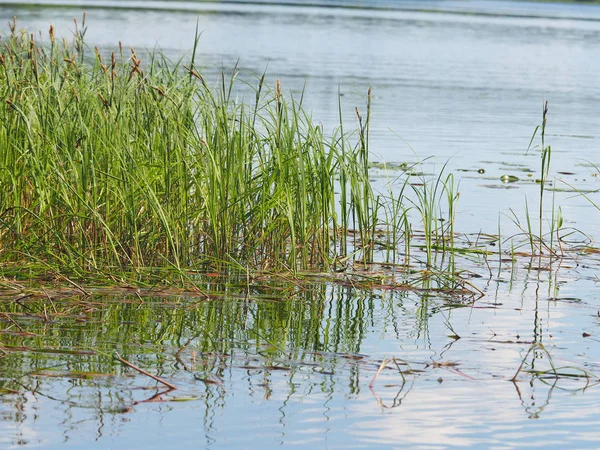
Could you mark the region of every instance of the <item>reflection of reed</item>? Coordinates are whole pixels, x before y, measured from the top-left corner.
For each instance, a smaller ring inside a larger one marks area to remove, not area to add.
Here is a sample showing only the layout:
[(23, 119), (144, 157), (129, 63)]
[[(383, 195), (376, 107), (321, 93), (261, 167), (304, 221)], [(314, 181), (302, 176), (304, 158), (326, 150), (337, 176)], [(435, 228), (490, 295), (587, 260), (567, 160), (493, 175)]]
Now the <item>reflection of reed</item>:
[[(323, 381), (348, 375), (358, 392), (361, 360), (360, 349), (366, 330), (376, 324), (374, 313), (381, 303), (380, 297), (345, 287), (333, 287), (320, 284), (301, 290), (292, 290), (284, 286), (262, 286), (259, 293), (251, 291), (248, 297), (236, 294), (238, 288), (228, 285), (215, 290), (227, 293), (222, 300), (196, 302), (185, 297), (141, 298), (134, 292), (113, 297), (59, 297), (55, 299), (30, 297), (21, 299), (18, 303), (11, 300), (2, 302), (6, 317), (0, 323), (3, 372), (0, 387), (5, 393), (32, 391), (43, 393), (53, 391), (66, 380), (77, 380), (78, 393), (66, 398), (50, 397), (77, 407), (87, 407), (95, 403), (98, 410), (117, 412), (130, 405), (146, 401), (109, 394), (129, 389), (131, 372), (112, 359), (111, 354), (118, 350), (122, 360), (151, 374), (196, 395), (200, 387), (183, 378), (183, 373), (190, 373), (205, 385), (204, 398), (211, 392), (221, 398), (227, 393), (223, 385), (244, 371), (251, 382), (258, 374), (267, 398), (273, 390), (269, 374), (287, 373), (332, 390), (336, 384)], [(384, 309), (389, 320), (395, 323), (395, 308)], [(31, 378), (35, 372), (36, 387), (18, 380)], [(54, 368), (45, 374), (39, 371), (39, 367)], [(163, 393), (162, 399), (169, 399), (169, 393)], [(111, 374), (110, 381), (101, 381)]]
[[(368, 386), (380, 407), (385, 409), (397, 407), (401, 405), (402, 401), (409, 393), (414, 383), (414, 376), (411, 380), (411, 383), (407, 390), (403, 393), (404, 389), (407, 384), (407, 380), (400, 366), (400, 363), (407, 366), (411, 371), (409, 363), (401, 361), (394, 357), (386, 359), (384, 358)], [(401, 383), (393, 385), (387, 384), (384, 386), (387, 388), (399, 386), (399, 388), (392, 401), (391, 405), (388, 406), (375, 391), (374, 386), (377, 379), (381, 372), (392, 362), (393, 362), (396, 367), (401, 378)]]
[[(488, 306), (433, 294), (427, 280), (423, 280), (421, 292), (358, 289), (343, 284), (262, 282), (260, 286), (228, 280), (224, 283), (201, 285), (210, 297), (190, 295), (147, 297), (133, 291), (120, 291), (117, 296), (97, 295), (82, 297), (73, 292), (66, 297), (54, 296), (0, 299), (6, 317), (0, 315), (1, 358), (0, 407), (16, 411), (24, 394), (47, 398), (61, 411), (64, 428), (84, 413), (106, 435), (107, 418), (143, 408), (176, 409), (175, 402), (195, 400), (195, 408), (200, 408), (206, 439), (220, 430), (219, 420), (242, 395), (255, 404), (271, 403), (268, 408), (279, 412), (286, 423), (300, 403), (319, 401), (324, 414), (343, 397), (357, 399), (367, 391), (370, 404), (393, 410), (403, 403), (415, 382), (447, 382), (431, 372), (442, 369), (451, 378), (469, 379), (481, 366), (465, 364), (465, 352), (478, 339), (453, 320), (457, 314), (483, 313)], [(146, 376), (138, 375), (112, 358), (115, 351), (138, 367), (178, 387), (177, 391), (166, 392)], [(539, 344), (525, 358), (518, 378), (544, 382), (546, 376), (566, 378), (559, 368), (550, 373), (531, 371), (530, 359), (540, 350)], [(31, 421), (31, 415), (14, 414), (7, 420), (19, 423)], [(496, 345), (511, 345), (511, 340), (493, 339)], [(382, 360), (383, 350), (395, 358)], [(378, 372), (375, 384), (365, 390)], [(520, 339), (514, 345), (531, 342)], [(495, 299), (494, 310), (501, 301)], [(522, 402), (530, 410), (534, 406)]]
[(390, 409), (395, 408), (401, 406), (402, 402), (407, 396), (411, 390), (415, 381), (414, 377), (411, 381), (409, 386), (407, 388), (407, 382), (403, 381), (399, 386), (399, 388), (392, 400), (391, 404), (387, 404), (377, 393), (374, 388), (370, 387), (370, 389), (378, 404), (382, 408), (386, 409)]
[(536, 399), (535, 386), (534, 379), (531, 379), (529, 383), (530, 390), (524, 398), (517, 382), (513, 381), (514, 386), (522, 406), (530, 419), (535, 419), (539, 418), (544, 409), (549, 405), (553, 391), (559, 379), (555, 379), (553, 385), (547, 390), (545, 398), (540, 404), (537, 404)]
[[(519, 366), (515, 374), (511, 380), (514, 385), (521, 403), (527, 413), (529, 418), (539, 418), (541, 414), (550, 402), (552, 394), (555, 389), (563, 390), (571, 392), (582, 392), (589, 388), (600, 385), (600, 379), (595, 375), (582, 368), (572, 366), (556, 367), (554, 363), (551, 355), (545, 347), (539, 342), (534, 342), (526, 353)], [(521, 380), (518, 375), (522, 372), (529, 374), (527, 383), (530, 391), (524, 398), (518, 384)], [(536, 355), (536, 351), (542, 352), (546, 358), (551, 369), (543, 370), (535, 368), (535, 361), (542, 358)], [(561, 381), (585, 380), (584, 386), (573, 388), (566, 388), (560, 385)], [(543, 389), (547, 389), (547, 393), (545, 398), (541, 404), (536, 404), (536, 385), (538, 385)], [(528, 363), (529, 355), (533, 355), (530, 362)]]

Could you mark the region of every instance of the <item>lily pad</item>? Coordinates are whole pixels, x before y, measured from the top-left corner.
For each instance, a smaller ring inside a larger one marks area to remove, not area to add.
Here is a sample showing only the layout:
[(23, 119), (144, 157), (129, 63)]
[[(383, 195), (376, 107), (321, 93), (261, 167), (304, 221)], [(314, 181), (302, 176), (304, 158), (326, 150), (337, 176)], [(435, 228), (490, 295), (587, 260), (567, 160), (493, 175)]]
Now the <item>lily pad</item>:
[(505, 175), (507, 174), (500, 176), (500, 180), (504, 183), (507, 183), (519, 181), (519, 178), (513, 175)]

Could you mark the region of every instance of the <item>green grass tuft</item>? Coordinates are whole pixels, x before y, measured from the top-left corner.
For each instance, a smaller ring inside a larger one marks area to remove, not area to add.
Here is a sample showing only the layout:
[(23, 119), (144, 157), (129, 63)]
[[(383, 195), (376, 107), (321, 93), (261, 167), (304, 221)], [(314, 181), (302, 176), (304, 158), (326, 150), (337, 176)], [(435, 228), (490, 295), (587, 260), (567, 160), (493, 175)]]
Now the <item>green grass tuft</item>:
[[(0, 129), (0, 260), (5, 266), (32, 266), (54, 272), (84, 276), (94, 272), (130, 272), (155, 267), (179, 270), (221, 267), (232, 263), (234, 267), (295, 271), (312, 267), (329, 268), (349, 253), (366, 262), (373, 261), (374, 235), (384, 210), (396, 217), (402, 210), (398, 198), (382, 204), (369, 182), (368, 139), (371, 101), (355, 135), (345, 135), (341, 128), (329, 139), (297, 101), (285, 99), (279, 81), (271, 91), (258, 79), (254, 104), (237, 103), (235, 96), (236, 70), (229, 79), (224, 74), (217, 87), (211, 87), (194, 67), (194, 54), (189, 65), (169, 61), (160, 53), (149, 54), (145, 63), (133, 48), (128, 54), (122, 47), (106, 57), (85, 45), (85, 16), (72, 41), (58, 41), (51, 26), (48, 45), (40, 45), (13, 24), (0, 52), (0, 113), (3, 125)], [(398, 244), (401, 231), (396, 223), (391, 241)], [(353, 246), (348, 242), (349, 230), (353, 230)]]

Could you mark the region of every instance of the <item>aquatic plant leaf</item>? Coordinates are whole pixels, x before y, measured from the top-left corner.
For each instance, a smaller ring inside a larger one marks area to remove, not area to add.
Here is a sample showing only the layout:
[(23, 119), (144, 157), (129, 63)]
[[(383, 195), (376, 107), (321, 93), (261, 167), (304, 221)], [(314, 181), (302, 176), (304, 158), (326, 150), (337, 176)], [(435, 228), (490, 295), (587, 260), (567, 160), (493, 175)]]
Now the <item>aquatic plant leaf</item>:
[(513, 175), (502, 175), (500, 178), (500, 180), (504, 183), (516, 182), (519, 181), (519, 178)]

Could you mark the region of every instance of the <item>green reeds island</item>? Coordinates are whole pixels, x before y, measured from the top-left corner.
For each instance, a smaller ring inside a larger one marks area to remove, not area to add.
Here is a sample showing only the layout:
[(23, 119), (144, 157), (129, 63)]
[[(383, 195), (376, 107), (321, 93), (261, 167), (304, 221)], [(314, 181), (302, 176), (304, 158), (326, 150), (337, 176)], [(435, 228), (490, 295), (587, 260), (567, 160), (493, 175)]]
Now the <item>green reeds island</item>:
[[(279, 80), (273, 89), (267, 89), (264, 75), (258, 80), (254, 104), (239, 103), (236, 96), (236, 68), (213, 88), (194, 66), (198, 32), (189, 64), (169, 60), (161, 53), (139, 55), (133, 48), (128, 57), (122, 46), (107, 56), (85, 44), (85, 15), (72, 40), (57, 40), (53, 26), (49, 31), (49, 42), (42, 45), (26, 32), (19, 32), (14, 20), (0, 50), (0, 114), (2, 121), (0, 139), (0, 263), (14, 267), (28, 267), (29, 273), (58, 273), (84, 277), (90, 274), (138, 273), (149, 268), (167, 268), (182, 276), (184, 270), (232, 266), (255, 270), (292, 270), (332, 267), (339, 258), (351, 255), (367, 263), (373, 260), (375, 231), (386, 211), (392, 219), (402, 210), (396, 198), (384, 203), (374, 192), (369, 181), (368, 145), (371, 95), (369, 91), (365, 118), (357, 111), (358, 133), (347, 136), (341, 127), (330, 139), (302, 107), (302, 100), (285, 99)], [(397, 222), (390, 230), (402, 233)]]

